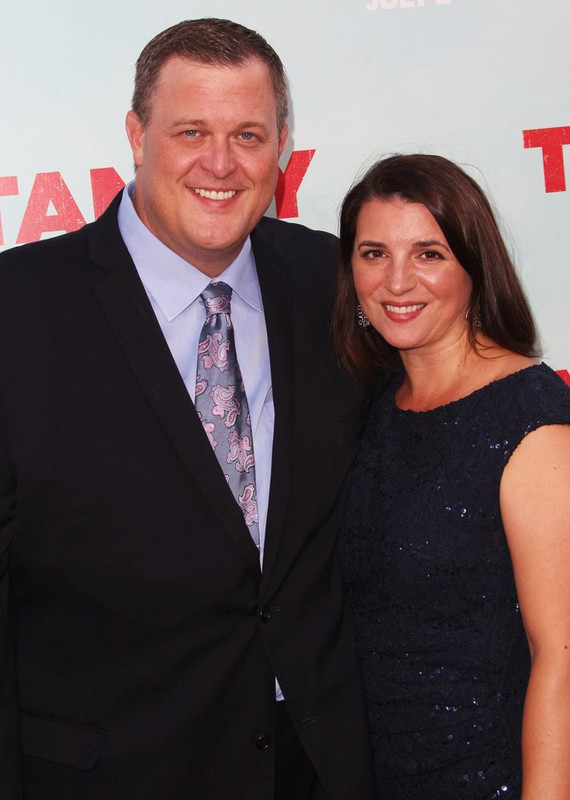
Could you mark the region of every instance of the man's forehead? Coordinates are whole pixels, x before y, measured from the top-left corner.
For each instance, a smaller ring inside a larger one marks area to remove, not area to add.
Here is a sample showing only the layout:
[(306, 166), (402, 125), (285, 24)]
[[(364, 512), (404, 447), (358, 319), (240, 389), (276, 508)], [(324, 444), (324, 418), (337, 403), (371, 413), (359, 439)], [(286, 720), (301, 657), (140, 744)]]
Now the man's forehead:
[(259, 57), (254, 55), (236, 63), (212, 62), (177, 54), (173, 54), (164, 61), (159, 71), (159, 81), (170, 73), (180, 70), (188, 71), (188, 67), (193, 68), (197, 73), (202, 72), (206, 74), (216, 71), (223, 75), (226, 71), (228, 76), (240, 74), (252, 67), (255, 67), (261, 79), (265, 76), (271, 79), (271, 75), (268, 65)]
[[(188, 97), (201, 95), (203, 88), (206, 98), (212, 89), (220, 95), (220, 100), (224, 99), (224, 84), (227, 76), (228, 91), (227, 98), (243, 95), (252, 99), (257, 96), (256, 89), (259, 85), (260, 93), (270, 90), (277, 108), (277, 96), (268, 65), (260, 58), (255, 56), (237, 64), (228, 64), (212, 63), (173, 54), (163, 64), (158, 74), (150, 102), (151, 115), (157, 94), (162, 96), (185, 91), (185, 82), (190, 93), (193, 87), (196, 94), (189, 94)], [(243, 75), (244, 83), (241, 87), (239, 80)], [(238, 95), (233, 94), (234, 89)]]

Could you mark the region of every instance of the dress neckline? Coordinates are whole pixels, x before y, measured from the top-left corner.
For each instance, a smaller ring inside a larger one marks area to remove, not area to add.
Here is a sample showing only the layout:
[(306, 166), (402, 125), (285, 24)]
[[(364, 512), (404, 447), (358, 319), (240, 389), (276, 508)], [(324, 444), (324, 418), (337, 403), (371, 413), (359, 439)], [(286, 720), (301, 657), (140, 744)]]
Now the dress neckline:
[(500, 378), (495, 379), (474, 390), (465, 396), (449, 402), (438, 405), (431, 409), (417, 411), (410, 409), (403, 409), (398, 406), (396, 401), (395, 396), (403, 381), (399, 381), (393, 380), (392, 387), (391, 400), (393, 408), (399, 413), (405, 415), (425, 415), (448, 409), (476, 398), (480, 394), (486, 391), (491, 387), (508, 382), (513, 378), (529, 371), (537, 370), (548, 369), (547, 365), (543, 362), (539, 362), (522, 368), (506, 375)]

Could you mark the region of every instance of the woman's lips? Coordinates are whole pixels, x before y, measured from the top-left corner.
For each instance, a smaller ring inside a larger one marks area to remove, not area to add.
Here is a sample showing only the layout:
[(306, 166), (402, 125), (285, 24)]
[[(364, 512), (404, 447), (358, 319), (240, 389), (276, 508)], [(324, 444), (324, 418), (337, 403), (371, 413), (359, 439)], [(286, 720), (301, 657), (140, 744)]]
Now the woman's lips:
[(417, 317), (426, 306), (426, 303), (411, 303), (403, 305), (399, 305), (391, 303), (383, 303), (382, 306), (388, 318), (393, 321), (400, 322), (405, 322)]

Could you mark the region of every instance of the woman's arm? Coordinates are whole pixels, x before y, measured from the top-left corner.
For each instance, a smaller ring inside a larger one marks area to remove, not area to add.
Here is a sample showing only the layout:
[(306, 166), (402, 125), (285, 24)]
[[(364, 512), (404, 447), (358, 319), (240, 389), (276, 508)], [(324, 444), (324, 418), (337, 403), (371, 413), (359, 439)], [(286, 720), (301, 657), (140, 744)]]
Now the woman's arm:
[(570, 426), (543, 426), (527, 436), (515, 451), (503, 473), (500, 491), (502, 517), (511, 554), (519, 602), (531, 653), (531, 673), (525, 702), (522, 735), (523, 789), (521, 800), (569, 800), (570, 796)]

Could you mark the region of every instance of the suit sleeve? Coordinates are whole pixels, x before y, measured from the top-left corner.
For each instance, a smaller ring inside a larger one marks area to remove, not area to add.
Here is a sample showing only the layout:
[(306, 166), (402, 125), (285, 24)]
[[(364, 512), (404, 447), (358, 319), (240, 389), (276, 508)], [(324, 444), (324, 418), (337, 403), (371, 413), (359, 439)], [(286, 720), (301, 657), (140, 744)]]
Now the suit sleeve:
[(9, 609), (10, 587), (10, 566), (12, 543), (15, 521), (16, 492), (15, 487), (15, 476), (11, 465), (3, 417), (0, 410), (0, 797), (4, 800), (21, 800), (21, 774), (18, 729), (18, 705), (15, 672), (13, 627)]

